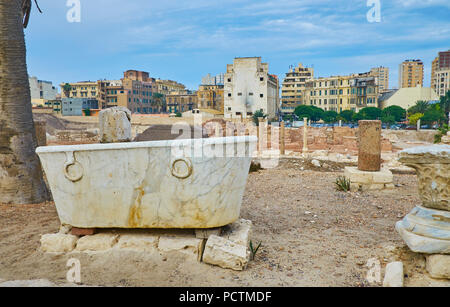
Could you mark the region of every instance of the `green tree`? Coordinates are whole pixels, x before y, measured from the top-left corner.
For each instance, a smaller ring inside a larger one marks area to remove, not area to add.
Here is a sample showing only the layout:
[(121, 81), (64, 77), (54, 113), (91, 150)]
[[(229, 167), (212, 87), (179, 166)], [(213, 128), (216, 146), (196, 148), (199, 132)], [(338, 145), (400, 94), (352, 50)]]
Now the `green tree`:
[(418, 113), (424, 114), (429, 108), (430, 106), (428, 102), (426, 101), (420, 100), (418, 101), (417, 101), (415, 105), (411, 107), (407, 110), (408, 115), (412, 115)]
[(321, 118), (325, 123), (332, 123), (336, 122), (338, 114), (337, 112), (333, 111), (326, 111), (322, 113)]
[(266, 118), (267, 116), (262, 110), (258, 110), (256, 111), (255, 111), (252, 118), (254, 123), (255, 123), (256, 126), (259, 126), (259, 118)]
[(300, 105), (294, 110), (294, 114), (297, 115), (300, 119), (307, 118), (314, 122), (319, 121), (322, 117), (322, 115), (324, 111), (320, 108), (313, 106)]
[(421, 119), (421, 120), (423, 123), (431, 125), (437, 122), (440, 122), (445, 121), (446, 118), (444, 113), (442, 110), (435, 108), (431, 108), (433, 109), (428, 110)]
[(450, 89), (445, 95), (440, 98), (440, 102), (439, 104), (442, 111), (444, 112), (448, 122), (450, 110)]
[(359, 120), (376, 120), (381, 118), (382, 113), (381, 109), (374, 107), (367, 107), (362, 109), (357, 113), (360, 114), (361, 119)]
[(24, 29), (28, 24), (32, 4), (30, 0), (0, 0), (0, 203), (12, 203), (16, 204), (39, 203), (48, 199), (49, 195), (43, 177), (41, 166), (35, 151), (37, 144), (32, 112), (31, 98), (26, 61), (26, 49), (24, 35)]
[(353, 121), (353, 116), (355, 113), (354, 111), (350, 110), (343, 110), (339, 115), (343, 120), (343, 121), (348, 123)]
[(411, 125), (416, 125), (419, 119), (420, 119), (425, 115), (422, 113), (417, 113), (413, 114), (408, 117), (409, 123)]
[(391, 116), (394, 117), (394, 122), (398, 122), (403, 121), (406, 117), (406, 110), (399, 106), (393, 105), (382, 110), (382, 118), (384, 117), (385, 119), (391, 117)]
[(396, 121), (394, 116), (392, 115), (384, 115), (381, 117), (381, 121), (384, 123), (390, 124), (394, 124)]

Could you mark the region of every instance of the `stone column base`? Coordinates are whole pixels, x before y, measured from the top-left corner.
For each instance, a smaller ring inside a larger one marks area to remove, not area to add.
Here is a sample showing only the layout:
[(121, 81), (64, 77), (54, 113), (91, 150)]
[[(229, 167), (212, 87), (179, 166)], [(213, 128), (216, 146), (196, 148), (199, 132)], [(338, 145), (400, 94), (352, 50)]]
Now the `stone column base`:
[(428, 254), (450, 254), (450, 212), (441, 210), (436, 210), (418, 206), (411, 211), (403, 220), (396, 223), (396, 229), (409, 248), (414, 252)]
[(393, 176), (392, 172), (387, 169), (383, 169), (377, 172), (363, 171), (360, 170), (356, 167), (346, 167), (344, 171), (344, 176), (350, 180), (351, 186), (351, 191), (356, 191), (363, 190), (361, 191), (375, 190), (392, 189), (394, 188), (393, 181)]

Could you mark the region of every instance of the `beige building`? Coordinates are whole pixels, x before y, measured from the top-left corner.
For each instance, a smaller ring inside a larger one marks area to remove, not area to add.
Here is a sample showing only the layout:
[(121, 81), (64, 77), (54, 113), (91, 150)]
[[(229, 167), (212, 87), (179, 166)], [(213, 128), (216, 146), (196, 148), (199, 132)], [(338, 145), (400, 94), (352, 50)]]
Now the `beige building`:
[(172, 80), (165, 80), (157, 79), (156, 82), (157, 88), (157, 92), (163, 94), (163, 95), (167, 95), (173, 93), (180, 93), (184, 91), (186, 91), (186, 86), (182, 84)]
[(385, 108), (394, 105), (399, 106), (405, 109), (409, 108), (416, 104), (418, 100), (427, 101), (438, 100), (438, 96), (432, 88), (414, 87), (412, 88), (403, 88), (396, 90), (391, 93), (384, 95), (380, 96), (380, 107), (384, 109)]
[[(431, 87), (439, 94), (443, 88), (442, 84), (442, 80), (443, 76), (445, 79), (445, 71), (448, 71), (450, 68), (450, 49), (449, 51), (439, 52), (438, 56), (434, 59), (432, 63), (431, 76)], [(438, 78), (437, 73), (440, 72), (440, 74)], [(439, 91), (438, 88), (438, 83), (440, 83), (439, 86)], [(445, 87), (445, 82), (444, 85)]]
[(365, 107), (378, 107), (378, 90), (377, 79), (374, 77), (365, 77), (354, 75), (348, 76), (335, 76), (315, 79), (306, 83), (304, 101), (304, 105), (312, 105), (321, 108), (325, 111), (334, 111), (339, 113), (345, 110), (352, 110), (356, 112)]
[(269, 119), (275, 119), (279, 112), (279, 82), (277, 76), (269, 74), (269, 64), (261, 62), (261, 57), (242, 57), (235, 58), (233, 64), (228, 64), (224, 80), (224, 118), (251, 118), (255, 112), (260, 111), (267, 115)]
[(148, 72), (129, 70), (124, 73), (124, 77), (120, 80), (110, 80), (88, 81), (72, 83), (68, 83), (67, 87), (65, 83), (61, 84), (62, 94), (62, 98), (81, 98), (96, 99), (98, 102), (98, 107), (101, 109), (117, 106), (122, 106), (127, 108), (134, 113), (146, 114), (153, 113), (159, 113), (163, 111), (163, 106), (153, 104), (152, 95), (157, 91), (157, 85), (154, 78), (150, 78)]
[(424, 75), (424, 63), (420, 60), (408, 60), (399, 65), (399, 88), (409, 88), (418, 86), (423, 87)]
[(372, 68), (370, 72), (370, 76), (377, 78), (377, 80), (379, 88), (379, 92), (381, 93), (386, 92), (389, 88), (389, 68), (380, 66), (381, 67)]
[(193, 110), (198, 108), (197, 104), (198, 96), (196, 92), (192, 92), (185, 90), (182, 92), (174, 93), (166, 95), (167, 111), (170, 113), (182, 113)]
[(220, 111), (223, 115), (224, 109), (224, 85), (200, 85), (197, 92), (198, 98), (198, 108), (203, 109), (210, 109)]
[(440, 96), (445, 96), (445, 95), (449, 90), (450, 92), (450, 68), (446, 68), (448, 69), (441, 69), (436, 72), (435, 77), (435, 90), (437, 95)]
[(284, 80), (282, 84), (281, 105), (281, 111), (284, 113), (293, 113), (293, 112), (297, 106), (303, 104), (303, 99), (304, 91), (306, 86), (306, 82), (312, 80), (314, 77), (314, 69), (309, 67), (304, 67), (300, 62), (297, 67), (291, 67)]

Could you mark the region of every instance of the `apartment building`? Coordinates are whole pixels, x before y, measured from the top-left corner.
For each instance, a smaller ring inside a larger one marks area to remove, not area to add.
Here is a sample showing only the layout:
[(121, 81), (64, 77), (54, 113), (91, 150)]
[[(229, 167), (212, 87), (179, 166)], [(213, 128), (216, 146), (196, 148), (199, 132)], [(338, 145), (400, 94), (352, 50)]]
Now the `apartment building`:
[(168, 94), (186, 91), (186, 87), (182, 84), (172, 80), (165, 80), (157, 79), (156, 82), (157, 89), (156, 89), (158, 93), (160, 93), (164, 95), (168, 95)]
[(203, 109), (210, 109), (220, 111), (223, 115), (224, 109), (224, 85), (200, 85), (197, 92), (198, 100), (197, 98), (198, 104), (198, 108)]
[(224, 73), (219, 74), (215, 76), (212, 76), (212, 75), (208, 73), (206, 76), (202, 77), (202, 85), (223, 85), (224, 83)]
[(192, 92), (188, 90), (185, 90), (180, 92), (174, 92), (171, 94), (166, 95), (167, 111), (170, 113), (181, 113), (195, 109), (197, 109), (198, 95), (196, 92)]
[(449, 90), (450, 92), (450, 68), (446, 68), (448, 69), (440, 69), (436, 72), (435, 76), (435, 83), (436, 81), (435, 87), (435, 91), (438, 96), (445, 96), (445, 95)]
[(159, 102), (156, 103), (152, 98), (154, 93), (157, 92), (157, 84), (155, 79), (150, 77), (148, 72), (133, 70), (124, 71), (124, 77), (119, 80), (110, 80), (88, 81), (72, 83), (65, 83), (61, 84), (62, 92), (62, 98), (85, 98), (97, 100), (99, 108), (103, 109), (116, 106), (121, 106), (126, 107), (134, 113), (144, 114), (157, 113), (163, 112), (165, 108), (163, 104)]
[(377, 83), (379, 87), (379, 93), (383, 93), (390, 89), (389, 88), (389, 68), (387, 67), (379, 66), (381, 67), (372, 68), (370, 71), (369, 76), (375, 77), (377, 79)]
[(293, 112), (297, 106), (303, 104), (303, 93), (306, 87), (306, 83), (314, 78), (314, 69), (311, 67), (304, 67), (300, 62), (297, 67), (291, 67), (284, 80), (282, 84), (281, 105), (281, 111), (286, 114), (289, 113), (293, 113)]
[(423, 87), (424, 75), (424, 63), (420, 60), (405, 60), (399, 67), (399, 88), (403, 88), (416, 87), (418, 86)]
[(31, 97), (31, 101), (33, 105), (39, 105), (43, 106), (48, 101), (57, 99), (58, 92), (57, 88), (49, 81), (40, 80), (36, 77), (29, 77), (30, 91)]
[(87, 110), (98, 109), (98, 102), (96, 99), (88, 98), (70, 98), (64, 97), (66, 98), (62, 98), (62, 115), (65, 116), (82, 116), (83, 114), (83, 110)]
[(261, 111), (271, 119), (275, 118), (279, 113), (279, 81), (277, 76), (269, 74), (269, 63), (261, 63), (261, 57), (239, 57), (234, 59), (233, 64), (228, 64), (224, 82), (224, 118), (251, 118), (256, 111)]
[(349, 76), (335, 76), (324, 78), (319, 78), (306, 82), (304, 100), (304, 105), (312, 105), (321, 108), (325, 111), (334, 111), (339, 113), (345, 110), (352, 110), (356, 112), (365, 107), (378, 107), (378, 97), (379, 91), (376, 77), (364, 77), (351, 75)]
[[(443, 85), (442, 78), (446, 79), (445, 78), (445, 72), (449, 70), (450, 68), (450, 49), (449, 51), (439, 52), (437, 57), (433, 60), (432, 64), (431, 75), (431, 88), (433, 88), (440, 96), (439, 92), (443, 89)], [(439, 77), (437, 75), (438, 72), (440, 72)], [(439, 86), (439, 91), (438, 88), (438, 83), (440, 83)], [(444, 81), (444, 85), (445, 87), (445, 83)]]

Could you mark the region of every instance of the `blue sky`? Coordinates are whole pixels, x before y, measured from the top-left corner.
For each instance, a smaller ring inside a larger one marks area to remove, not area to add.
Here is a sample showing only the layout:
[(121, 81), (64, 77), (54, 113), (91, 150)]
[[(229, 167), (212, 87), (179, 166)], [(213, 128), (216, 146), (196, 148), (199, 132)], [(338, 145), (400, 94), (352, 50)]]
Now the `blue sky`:
[(103, 79), (120, 79), (126, 69), (147, 70), (152, 77), (176, 80), (193, 89), (197, 89), (202, 77), (208, 73), (216, 74), (226, 71), (226, 65), (232, 63), (234, 57), (249, 56), (261, 56), (263, 61), (269, 63), (269, 71), (283, 79), (290, 66), (301, 62), (305, 65), (314, 66), (316, 77), (364, 72), (375, 66), (386, 66), (390, 68), (390, 87), (396, 87), (398, 82), (398, 65), (405, 59), (422, 59), (425, 64), (425, 86), (429, 86), (431, 65), (438, 52), (450, 49), (450, 0), (381, 0), (381, 23), (368, 23), (366, 16), (368, 11), (367, 0), (216, 0), (81, 0), (81, 23), (69, 23), (65, 17), (69, 9), (66, 5), (66, 0), (38, 0), (43, 14), (34, 9), (30, 23), (25, 32), (27, 47), (27, 59), (29, 74), (55, 83)]

